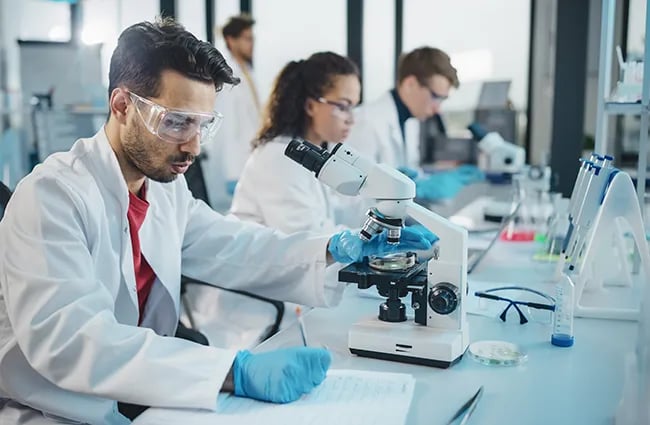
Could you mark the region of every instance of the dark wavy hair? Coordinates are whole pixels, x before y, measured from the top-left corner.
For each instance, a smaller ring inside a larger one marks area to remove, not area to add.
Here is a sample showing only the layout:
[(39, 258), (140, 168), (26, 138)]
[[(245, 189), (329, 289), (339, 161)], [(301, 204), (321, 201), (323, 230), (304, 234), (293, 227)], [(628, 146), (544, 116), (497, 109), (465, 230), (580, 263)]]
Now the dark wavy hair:
[(208, 42), (199, 40), (182, 26), (170, 18), (161, 18), (153, 22), (140, 22), (125, 29), (119, 37), (117, 46), (112, 55), (110, 64), (108, 98), (116, 87), (123, 86), (144, 97), (155, 97), (159, 94), (161, 73), (165, 70), (174, 70), (187, 77), (199, 81), (213, 83), (216, 91), (220, 91), (224, 84), (237, 84), (241, 81), (234, 76), (231, 68), (226, 62), (222, 54)]
[(305, 110), (305, 103), (308, 98), (318, 98), (334, 86), (336, 76), (355, 75), (359, 77), (358, 67), (349, 59), (333, 52), (320, 52), (312, 55), (307, 60), (293, 61), (284, 67), (276, 79), (266, 110), (263, 124), (258, 136), (257, 140), (253, 141), (253, 148), (261, 145), (279, 136), (303, 137), (308, 124), (308, 117)]

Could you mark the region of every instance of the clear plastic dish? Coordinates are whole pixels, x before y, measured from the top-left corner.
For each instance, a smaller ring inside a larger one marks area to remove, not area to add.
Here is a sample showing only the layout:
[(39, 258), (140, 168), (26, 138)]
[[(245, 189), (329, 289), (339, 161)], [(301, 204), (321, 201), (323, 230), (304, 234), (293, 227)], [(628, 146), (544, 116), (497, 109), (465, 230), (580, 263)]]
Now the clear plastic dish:
[(478, 341), (469, 345), (468, 352), (469, 356), (476, 361), (483, 364), (493, 366), (514, 366), (519, 365), (527, 361), (527, 353), (521, 347), (516, 344), (504, 341)]
[(369, 257), (369, 262), (368, 264), (370, 268), (380, 271), (399, 271), (408, 269), (416, 264), (417, 256), (414, 252), (402, 252), (387, 255), (382, 257), (374, 256)]

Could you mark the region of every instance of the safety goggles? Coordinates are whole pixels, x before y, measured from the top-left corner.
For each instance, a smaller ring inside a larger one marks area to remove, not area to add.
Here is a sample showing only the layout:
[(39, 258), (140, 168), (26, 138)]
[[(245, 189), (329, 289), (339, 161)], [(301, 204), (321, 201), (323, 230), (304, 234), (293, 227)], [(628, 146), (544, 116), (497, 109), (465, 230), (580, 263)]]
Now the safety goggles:
[(479, 309), (487, 311), (494, 309), (494, 305), (488, 305), (494, 301), (505, 306), (502, 311), (499, 306), (497, 311), (501, 311), (498, 317), (505, 323), (508, 317), (514, 315), (518, 314), (519, 324), (525, 324), (531, 321), (546, 324), (550, 324), (552, 320), (552, 315), (555, 310), (555, 300), (545, 293), (528, 288), (516, 286), (506, 286), (475, 292), (474, 295), (479, 298)]
[(448, 96), (438, 94), (433, 90), (426, 84), (420, 81), (420, 85), (429, 91), (432, 101), (436, 103), (441, 103), (448, 99)]
[(167, 142), (175, 144), (182, 144), (186, 143), (198, 135), (200, 135), (200, 142), (202, 145), (211, 142), (214, 138), (223, 120), (223, 116), (219, 112), (207, 113), (202, 113), (192, 112), (168, 108), (140, 96), (132, 92), (128, 92), (131, 100), (135, 106), (138, 113), (147, 129), (154, 135)]
[(317, 102), (328, 105), (333, 106), (332, 115), (344, 119), (348, 119), (353, 116), (353, 112), (354, 106), (346, 103), (333, 101), (321, 97), (315, 99)]

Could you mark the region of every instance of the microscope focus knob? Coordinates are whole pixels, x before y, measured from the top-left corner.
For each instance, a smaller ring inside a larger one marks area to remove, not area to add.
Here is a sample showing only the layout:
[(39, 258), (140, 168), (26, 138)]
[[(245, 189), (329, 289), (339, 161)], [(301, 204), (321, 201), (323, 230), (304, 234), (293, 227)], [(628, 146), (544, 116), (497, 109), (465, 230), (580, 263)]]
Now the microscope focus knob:
[(459, 297), (458, 288), (454, 285), (448, 282), (440, 282), (431, 288), (428, 298), (429, 307), (438, 314), (443, 315), (447, 315), (453, 312), (458, 307), (459, 301)]

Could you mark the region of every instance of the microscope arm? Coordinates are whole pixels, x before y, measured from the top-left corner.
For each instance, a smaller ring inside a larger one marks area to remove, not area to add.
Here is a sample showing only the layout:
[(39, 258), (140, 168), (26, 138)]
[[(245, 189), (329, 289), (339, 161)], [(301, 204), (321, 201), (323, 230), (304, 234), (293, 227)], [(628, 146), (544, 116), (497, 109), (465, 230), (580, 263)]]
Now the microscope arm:
[(458, 263), (460, 259), (465, 259), (464, 263), (466, 269), (467, 247), (467, 243), (468, 235), (467, 230), (455, 224), (422, 206), (412, 201), (406, 201), (406, 214), (414, 219), (437, 235), (440, 239), (440, 248), (438, 261), (449, 263)]
[(364, 157), (352, 148), (339, 144), (330, 152), (300, 139), (294, 139), (288, 146), (285, 152), (286, 155), (313, 172), (320, 181), (342, 194), (352, 196), (359, 195), (373, 200), (375, 209), (384, 217), (402, 219), (409, 215), (440, 238), (440, 255), (437, 260), (450, 264), (466, 263), (467, 253), (467, 231), (414, 202), (415, 188), (413, 181), (392, 167), (374, 162)]

